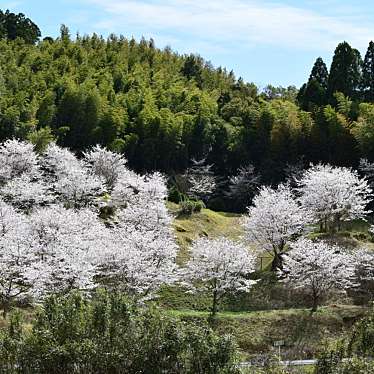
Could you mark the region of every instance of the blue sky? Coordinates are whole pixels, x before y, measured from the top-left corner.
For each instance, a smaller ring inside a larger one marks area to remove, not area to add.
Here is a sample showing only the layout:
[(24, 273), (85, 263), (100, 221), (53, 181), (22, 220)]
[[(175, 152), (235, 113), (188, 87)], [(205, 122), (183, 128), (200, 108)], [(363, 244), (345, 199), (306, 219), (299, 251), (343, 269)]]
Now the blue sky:
[(0, 8), (24, 13), (38, 24), (44, 36), (58, 36), (60, 24), (65, 23), (73, 34), (77, 31), (82, 34), (95, 32), (106, 36), (112, 32), (139, 39), (143, 34), (146, 38), (153, 37), (158, 47), (169, 45), (175, 50), (181, 53), (198, 53), (216, 66), (220, 65), (234, 70), (235, 74), (262, 87), (269, 83), (286, 86), (292, 84), (299, 86), (306, 80), (316, 57), (321, 56), (329, 66), (333, 51), (338, 42), (345, 40), (364, 54), (370, 40), (374, 38), (374, 5), (372, 0), (298, 0), (200, 0), (41, 0), (0, 0)]

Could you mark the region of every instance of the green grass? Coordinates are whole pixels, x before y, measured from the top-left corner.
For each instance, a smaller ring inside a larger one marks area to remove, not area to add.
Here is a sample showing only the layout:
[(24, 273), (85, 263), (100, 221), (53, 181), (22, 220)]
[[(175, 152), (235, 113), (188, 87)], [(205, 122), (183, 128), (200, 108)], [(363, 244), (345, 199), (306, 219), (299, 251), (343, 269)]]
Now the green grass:
[(178, 215), (179, 205), (169, 202), (167, 203), (169, 211), (175, 216), (173, 224), (180, 249), (177, 261), (180, 263), (184, 263), (189, 258), (188, 250), (193, 240), (201, 236), (212, 237), (224, 236), (231, 239), (239, 239), (244, 233), (240, 223), (241, 215), (237, 214), (221, 212), (217, 212), (207, 209), (203, 209), (201, 212), (192, 214), (191, 216), (182, 215)]
[[(221, 312), (217, 314), (216, 329), (222, 333), (230, 333), (234, 335), (244, 359), (265, 352), (277, 352), (273, 347), (274, 341), (282, 340), (286, 343), (282, 350), (285, 359), (301, 359), (314, 358), (323, 341), (337, 338), (343, 335), (352, 324), (366, 313), (367, 308), (348, 305), (333, 305), (320, 308), (313, 316), (308, 309), (296, 309), (241, 312)], [(208, 312), (189, 310), (171, 310), (167, 312), (184, 320), (207, 320), (209, 316)]]
[[(290, 295), (275, 281), (270, 279), (252, 290), (250, 294), (232, 297), (222, 301), (221, 306), (221, 311), (218, 315), (216, 328), (223, 333), (231, 333), (236, 337), (241, 351), (245, 358), (261, 353), (273, 351), (273, 342), (277, 340), (283, 340), (287, 343), (283, 350), (287, 352), (287, 359), (314, 358), (323, 341), (340, 337), (349, 329), (353, 322), (365, 314), (366, 308), (352, 305), (332, 305), (322, 308), (311, 317), (309, 309), (294, 309), (268, 310), (272, 308), (286, 308), (296, 303), (293, 299), (286, 301)], [(222, 235), (232, 239), (240, 239), (244, 233), (240, 223), (241, 215), (216, 212), (206, 209), (189, 216), (178, 216), (179, 208), (178, 204), (168, 203), (168, 207), (175, 218), (173, 224), (180, 249), (177, 261), (182, 264), (189, 259), (189, 248), (193, 240), (201, 236), (214, 237)], [(207, 294), (190, 295), (175, 287), (165, 287), (160, 294), (159, 304), (166, 309), (169, 313), (182, 319), (207, 320), (209, 316), (210, 298)], [(309, 237), (329, 239), (353, 250), (364, 246), (374, 249), (371, 235), (368, 231), (370, 225), (363, 221), (355, 221), (344, 224), (343, 231), (336, 234), (311, 233)], [(264, 254), (263, 263), (263, 268), (267, 269), (272, 259)], [(262, 277), (272, 275), (266, 272), (261, 272)]]

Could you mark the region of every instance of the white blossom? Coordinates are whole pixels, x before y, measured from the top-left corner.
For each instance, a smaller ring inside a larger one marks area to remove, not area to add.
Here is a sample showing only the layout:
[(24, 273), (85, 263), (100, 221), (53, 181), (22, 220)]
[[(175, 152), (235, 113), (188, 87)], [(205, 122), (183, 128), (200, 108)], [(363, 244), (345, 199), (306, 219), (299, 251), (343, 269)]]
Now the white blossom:
[(53, 189), (60, 199), (68, 205), (76, 208), (81, 207), (86, 207), (96, 202), (99, 197), (105, 193), (104, 185), (98, 177), (90, 174), (87, 170), (82, 167), (74, 168), (70, 169), (67, 175), (62, 176), (53, 184)]
[(69, 175), (72, 169), (80, 169), (81, 165), (79, 161), (76, 157), (71, 151), (66, 148), (59, 147), (54, 143), (48, 144), (48, 146), (43, 156), (41, 163), (46, 172), (47, 176), (51, 182), (55, 182), (56, 180)]
[(206, 160), (204, 159), (198, 161), (192, 158), (193, 165), (187, 169), (183, 176), (186, 183), (187, 194), (193, 198), (207, 199), (213, 192), (216, 186), (216, 179), (212, 170), (213, 165), (205, 165)]
[(33, 264), (33, 271), (38, 274), (33, 286), (33, 295), (39, 298), (50, 292), (64, 292), (74, 289), (86, 290), (95, 286), (94, 277), (96, 273), (96, 259), (104, 249), (105, 246), (110, 246), (110, 235), (106, 228), (93, 212), (87, 209), (74, 210), (54, 205), (54, 206), (42, 208), (32, 213), (29, 219), (30, 225), (30, 248), (35, 257)]
[(109, 190), (112, 190), (118, 180), (123, 173), (126, 173), (126, 166), (127, 160), (121, 155), (110, 151), (98, 145), (97, 144), (90, 152), (84, 153), (85, 162), (90, 165), (92, 170), (93, 174), (99, 177), (104, 178), (106, 185)]
[[(167, 191), (164, 177), (158, 173), (145, 177), (127, 173), (120, 178), (113, 192), (113, 200), (117, 210), (113, 220), (111, 229), (114, 245), (104, 250), (101, 266), (102, 275), (110, 279), (115, 286), (136, 295), (141, 299), (153, 297), (162, 284), (172, 284), (176, 279), (177, 268), (176, 263), (177, 247), (171, 225), (171, 218), (165, 206), (165, 199)], [(125, 179), (126, 174), (131, 178)]]
[(27, 174), (32, 177), (39, 174), (38, 158), (31, 143), (24, 142), (13, 139), (6, 141), (0, 145), (0, 180), (5, 182), (15, 177), (19, 177), (23, 174)]
[(260, 179), (260, 175), (256, 173), (253, 165), (250, 164), (246, 166), (239, 168), (237, 175), (234, 176), (229, 179), (230, 184), (229, 187), (229, 191), (227, 192), (227, 196), (239, 203), (243, 208), (247, 208), (254, 194), (259, 186)]
[(294, 197), (290, 188), (285, 185), (280, 185), (276, 190), (269, 187), (262, 187), (257, 195), (253, 200), (253, 205), (248, 210), (248, 214), (243, 221), (244, 228), (246, 232), (246, 236), (248, 240), (256, 245), (259, 250), (267, 250), (274, 258), (272, 266), (273, 270), (281, 266), (282, 256), (285, 250), (287, 243), (296, 236), (305, 231), (306, 227), (310, 221), (308, 214), (300, 208)]
[(366, 180), (359, 177), (356, 171), (342, 167), (335, 167), (328, 165), (316, 165), (305, 171), (303, 177), (297, 181), (298, 186), (297, 190), (300, 195), (299, 201), (303, 208), (311, 213), (315, 223), (320, 224), (322, 230), (339, 228), (340, 222), (355, 219), (363, 219), (370, 211), (366, 210), (367, 205), (371, 199), (371, 189)]
[(29, 233), (28, 229), (27, 220), (23, 214), (16, 211), (12, 206), (8, 205), (0, 200), (0, 295), (3, 309), (5, 314), (9, 308), (12, 301), (24, 295), (31, 287), (33, 278), (29, 270), (34, 258), (28, 246), (28, 237)]
[(372, 298), (374, 293), (374, 251), (367, 249), (360, 249), (355, 252), (356, 275), (359, 286), (359, 290), (365, 294)]
[(337, 246), (329, 244), (323, 241), (313, 241), (305, 238), (301, 238), (290, 245), (291, 249), (284, 257), (283, 268), (279, 273), (284, 278), (283, 281), (287, 283), (292, 287), (306, 290), (309, 294), (313, 305), (312, 310), (316, 310), (321, 299), (326, 293), (332, 289), (344, 290), (350, 287), (354, 286), (355, 268), (355, 262), (353, 257), (345, 252)]
[(20, 176), (12, 179), (0, 189), (0, 194), (4, 200), (10, 203), (16, 207), (27, 211), (30, 210), (36, 206), (47, 204), (54, 200), (52, 195), (51, 195), (48, 187), (43, 180), (32, 179), (28, 174), (23, 174)]
[(190, 253), (190, 259), (186, 265), (181, 271), (182, 283), (194, 292), (196, 289), (208, 291), (212, 296), (212, 314), (216, 313), (219, 300), (227, 293), (244, 292), (248, 292), (255, 282), (248, 277), (255, 271), (255, 258), (243, 244), (235, 242), (223, 237), (215, 239), (203, 238), (197, 239), (192, 245)]

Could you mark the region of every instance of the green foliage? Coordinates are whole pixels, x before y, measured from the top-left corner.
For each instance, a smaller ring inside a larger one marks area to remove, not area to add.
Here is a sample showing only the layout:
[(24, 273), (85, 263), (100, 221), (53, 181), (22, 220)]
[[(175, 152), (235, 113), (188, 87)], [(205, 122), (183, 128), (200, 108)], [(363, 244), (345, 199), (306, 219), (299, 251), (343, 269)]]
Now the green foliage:
[(15, 314), (7, 330), (3, 334), (0, 349), (0, 367), (2, 371), (28, 373), (65, 373), (69, 372), (80, 373), (199, 373), (235, 373), (236, 347), (231, 337), (226, 335), (219, 337), (203, 324), (182, 323), (178, 319), (170, 317), (151, 307), (139, 308), (121, 295), (98, 292), (89, 301), (78, 294), (73, 294), (60, 298), (52, 297), (45, 301), (30, 330), (25, 328)]
[(47, 146), (56, 139), (53, 136), (50, 128), (49, 127), (45, 127), (40, 129), (33, 132), (28, 135), (28, 140), (34, 145), (36, 152), (41, 153), (46, 150)]
[(347, 96), (356, 98), (357, 96), (361, 78), (361, 66), (362, 62), (360, 54), (357, 50), (352, 48), (346, 41), (338, 45), (335, 51), (329, 75), (327, 90), (327, 94), (330, 102), (334, 104), (334, 95), (336, 92), (340, 92)]
[(359, 374), (374, 373), (374, 364), (371, 358), (372, 358), (374, 350), (374, 314), (372, 309), (370, 314), (359, 321), (355, 324), (350, 335), (347, 339), (337, 341), (333, 346), (328, 346), (320, 353), (317, 367), (315, 373), (318, 374)]
[[(53, 137), (60, 144), (79, 152), (97, 144), (125, 154), (132, 169), (143, 172), (158, 170), (173, 175), (182, 174), (193, 158), (198, 159), (206, 158), (208, 164), (214, 164), (214, 173), (226, 182), (243, 166), (252, 164), (261, 175), (263, 184), (274, 184), (282, 181), (286, 164), (293, 164), (301, 158), (306, 162), (327, 162), (353, 166), (371, 144), (364, 134), (355, 133), (355, 121), (359, 122), (364, 116), (358, 108), (358, 101), (369, 93), (371, 54), (366, 57), (365, 79), (360, 77), (360, 60), (357, 52), (346, 43), (340, 44), (336, 51), (330, 74), (321, 58), (316, 60), (308, 81), (298, 94), (294, 86), (285, 88), (268, 85), (261, 93), (253, 83), (246, 83), (221, 67), (215, 68), (198, 55), (178, 55), (169, 48), (157, 49), (153, 41), (128, 39), (111, 35), (106, 39), (96, 35), (71, 38), (69, 29), (62, 24), (58, 39), (46, 38), (35, 44), (19, 31), (17, 40), (5, 35), (4, 23), (0, 45), (0, 141), (10, 138), (31, 139), (41, 150)], [(223, 195), (228, 183), (222, 183), (210, 201), (215, 209), (229, 209), (233, 204)], [(33, 29), (23, 15), (18, 15), (17, 28)], [(329, 101), (337, 112), (335, 113), (326, 105)], [(2, 13), (3, 17), (15, 18), (9, 13)], [(178, 201), (178, 196), (174, 196), (172, 201)], [(340, 96), (334, 96), (337, 90)]]
[(318, 57), (313, 67), (307, 84), (304, 85), (299, 91), (297, 99), (302, 109), (311, 111), (318, 107), (326, 104), (326, 99), (328, 80), (329, 73), (325, 64), (321, 57)]
[(10, 40), (14, 40), (18, 38), (24, 39), (25, 43), (32, 44), (36, 43), (41, 35), (40, 31), (37, 25), (28, 18), (26, 18), (24, 14), (21, 13), (17, 14), (13, 13), (8, 10), (4, 12), (0, 10), (0, 38), (5, 38)]
[(374, 43), (372, 40), (369, 44), (364, 60), (362, 70), (362, 81), (361, 86), (363, 93), (363, 98), (370, 102), (374, 102)]
[(358, 118), (356, 122), (354, 122), (352, 132), (360, 147), (361, 153), (365, 158), (372, 160), (374, 159), (374, 105), (366, 103), (361, 103), (359, 107), (359, 114)]
[(193, 200), (186, 198), (180, 202), (180, 214), (185, 215), (191, 215), (191, 214), (200, 212), (205, 206), (204, 202), (200, 200)]

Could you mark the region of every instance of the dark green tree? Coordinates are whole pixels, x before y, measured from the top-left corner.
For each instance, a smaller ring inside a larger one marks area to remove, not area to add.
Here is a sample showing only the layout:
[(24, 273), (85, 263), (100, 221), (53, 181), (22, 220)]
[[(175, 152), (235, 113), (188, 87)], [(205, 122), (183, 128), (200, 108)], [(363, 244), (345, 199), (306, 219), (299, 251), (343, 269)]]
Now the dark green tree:
[(188, 56), (187, 56), (185, 60), (184, 64), (181, 70), (182, 74), (189, 79), (195, 79), (195, 80), (199, 87), (201, 87), (202, 83), (202, 72), (203, 64), (202, 59), (200, 56), (196, 56), (192, 54)]
[(315, 62), (310, 75), (308, 82), (302, 86), (297, 97), (297, 101), (298, 101), (302, 109), (312, 111), (315, 106), (321, 106), (326, 104), (326, 94), (328, 82), (328, 71), (326, 65), (320, 56)]
[(362, 89), (363, 99), (367, 101), (374, 102), (374, 42), (370, 41), (364, 60), (362, 71)]
[(27, 19), (23, 13), (16, 14), (7, 10), (4, 12), (0, 10), (0, 37), (12, 40), (16, 39), (17, 37), (23, 39), (26, 43), (31, 44), (35, 44), (39, 39), (41, 35), (40, 30), (37, 25), (28, 18)]
[(351, 98), (356, 99), (358, 95), (358, 91), (361, 79), (361, 72), (362, 60), (359, 51), (353, 48), (346, 42), (342, 42), (336, 47), (330, 70), (327, 89), (327, 93), (329, 102), (335, 105), (336, 101), (334, 95), (336, 92), (340, 92)]

